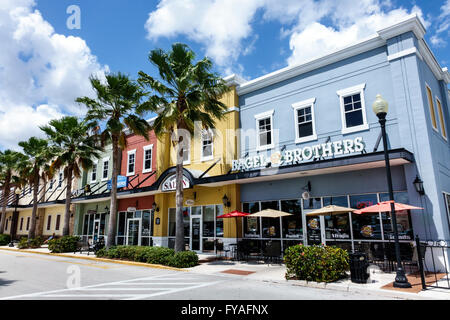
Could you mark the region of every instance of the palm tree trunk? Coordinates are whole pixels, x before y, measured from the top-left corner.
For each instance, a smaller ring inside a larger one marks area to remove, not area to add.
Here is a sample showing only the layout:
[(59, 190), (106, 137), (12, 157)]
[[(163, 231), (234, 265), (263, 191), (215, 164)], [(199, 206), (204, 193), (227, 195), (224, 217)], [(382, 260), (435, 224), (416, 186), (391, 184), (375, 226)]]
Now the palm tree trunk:
[(70, 215), (71, 195), (72, 183), (72, 173), (73, 171), (72, 166), (69, 166), (67, 171), (67, 175), (66, 180), (67, 180), (66, 185), (66, 191), (65, 208), (64, 223), (63, 232), (63, 236), (67, 236), (69, 235)]
[(3, 234), (4, 232), (5, 225), (6, 221), (6, 210), (8, 199), (10, 192), (10, 177), (7, 175), (5, 179), (5, 184), (3, 193), (2, 210), (1, 218), (0, 223), (0, 234)]
[(40, 179), (38, 169), (35, 168), (34, 176), (33, 191), (33, 207), (32, 211), (30, 229), (28, 235), (28, 239), (34, 239), (36, 234), (36, 218), (38, 202), (38, 195), (39, 181)]
[(112, 169), (111, 191), (110, 214), (108, 225), (107, 239), (106, 244), (106, 248), (110, 248), (110, 247), (115, 245), (116, 230), (117, 212), (117, 179), (119, 171), (119, 166), (118, 159), (119, 161), (119, 156), (118, 137), (113, 136), (112, 140), (113, 148), (112, 160), (113, 164), (112, 163), (113, 171)]
[(177, 152), (176, 177), (176, 227), (175, 250), (176, 252), (185, 251), (184, 236), (184, 228), (183, 205), (183, 152), (182, 143), (180, 143), (180, 138), (178, 135)]

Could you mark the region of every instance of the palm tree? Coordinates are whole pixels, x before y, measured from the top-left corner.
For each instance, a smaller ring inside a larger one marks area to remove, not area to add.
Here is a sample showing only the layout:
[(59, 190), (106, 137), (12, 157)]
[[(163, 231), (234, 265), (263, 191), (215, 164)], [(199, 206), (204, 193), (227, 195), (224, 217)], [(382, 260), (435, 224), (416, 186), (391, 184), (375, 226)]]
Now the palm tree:
[(34, 137), (30, 137), (28, 141), (19, 142), (19, 146), (22, 147), (25, 154), (28, 158), (20, 162), (19, 167), (20, 175), (22, 180), (22, 184), (28, 183), (29, 185), (33, 187), (33, 205), (30, 228), (28, 235), (28, 239), (34, 239), (36, 234), (36, 219), (38, 200), (38, 195), (40, 180), (40, 173), (43, 166), (52, 160), (52, 150), (50, 149), (46, 140)]
[(2, 182), (3, 191), (2, 196), (2, 211), (0, 223), (0, 234), (3, 234), (5, 225), (6, 217), (6, 208), (8, 203), (8, 199), (10, 195), (10, 191), (12, 184), (16, 184), (18, 180), (17, 172), (18, 164), (26, 157), (22, 153), (10, 150), (5, 150), (4, 152), (0, 152), (0, 175)]
[(49, 174), (53, 174), (55, 169), (64, 168), (64, 176), (66, 180), (66, 192), (63, 236), (69, 235), (70, 212), (72, 185), (72, 180), (74, 176), (80, 178), (81, 169), (86, 170), (92, 167), (93, 163), (92, 157), (99, 158), (102, 150), (98, 142), (97, 136), (92, 134), (92, 129), (96, 126), (95, 122), (80, 121), (75, 117), (71, 116), (67, 116), (57, 120), (51, 120), (47, 126), (39, 127), (45, 132), (49, 139), (50, 143), (55, 149), (54, 160), (50, 166)]
[(117, 178), (119, 174), (120, 166), (119, 162), (121, 150), (126, 148), (126, 129), (137, 135), (144, 136), (147, 141), (149, 138), (148, 133), (150, 129), (148, 122), (140, 117), (146, 112), (147, 104), (143, 105), (140, 103), (145, 94), (138, 84), (130, 80), (128, 76), (121, 73), (106, 75), (106, 83), (102, 83), (101, 80), (95, 77), (91, 77), (90, 80), (92, 86), (97, 96), (95, 100), (88, 97), (81, 97), (76, 99), (76, 102), (83, 104), (87, 107), (87, 113), (85, 118), (88, 122), (93, 120), (101, 122), (103, 128), (100, 136), (102, 143), (112, 142), (112, 168), (110, 216), (108, 227), (106, 246), (108, 248), (114, 245), (116, 233), (117, 209)]
[[(183, 146), (190, 141), (183, 142), (183, 138), (193, 133), (195, 122), (200, 122), (206, 128), (214, 128), (216, 119), (222, 119), (226, 106), (218, 100), (230, 89), (221, 77), (210, 70), (214, 67), (210, 59), (205, 58), (194, 64), (195, 54), (186, 44), (177, 43), (172, 45), (172, 49), (168, 52), (158, 49), (152, 50), (149, 55), (149, 61), (158, 68), (159, 74), (162, 81), (157, 80), (143, 72), (139, 72), (138, 82), (156, 92), (148, 100), (152, 111), (158, 113), (152, 127), (156, 135), (160, 137), (166, 134), (171, 134), (173, 144), (176, 148), (177, 159), (176, 168), (176, 229), (175, 252), (184, 251), (184, 234), (182, 209), (183, 205), (183, 187), (182, 183), (183, 171)], [(186, 132), (191, 133), (186, 136)]]

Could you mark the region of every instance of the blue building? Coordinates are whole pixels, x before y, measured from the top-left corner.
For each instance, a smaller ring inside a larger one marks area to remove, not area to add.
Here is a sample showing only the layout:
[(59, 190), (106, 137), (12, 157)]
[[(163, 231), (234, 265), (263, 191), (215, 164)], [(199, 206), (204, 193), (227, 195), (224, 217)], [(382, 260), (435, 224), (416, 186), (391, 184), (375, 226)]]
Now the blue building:
[[(240, 138), (241, 159), (233, 160), (233, 170), (229, 175), (214, 178), (214, 182), (226, 182), (240, 183), (242, 210), (250, 213), (269, 208), (290, 212), (293, 216), (280, 218), (244, 218), (241, 237), (262, 241), (272, 240), (280, 243), (282, 248), (298, 243), (313, 244), (323, 243), (336, 245), (349, 249), (360, 249), (376, 255), (380, 245), (393, 242), (391, 219), (389, 213), (365, 215), (347, 214), (336, 216), (307, 217), (309, 211), (330, 204), (360, 208), (388, 199), (383, 144), (379, 142), (381, 130), (377, 117), (372, 110), (372, 104), (379, 93), (389, 104), (386, 126), (389, 140), (389, 150), (396, 201), (425, 208), (397, 213), (402, 248), (409, 247), (416, 234), (423, 239), (450, 239), (450, 146), (448, 136), (450, 121), (448, 85), (450, 76), (446, 69), (440, 67), (424, 39), (425, 28), (415, 14), (398, 23), (379, 31), (373, 36), (351, 46), (303, 64), (285, 68), (241, 84), (238, 88), (241, 127)], [(416, 178), (422, 179), (425, 193), (420, 195), (414, 184)]]

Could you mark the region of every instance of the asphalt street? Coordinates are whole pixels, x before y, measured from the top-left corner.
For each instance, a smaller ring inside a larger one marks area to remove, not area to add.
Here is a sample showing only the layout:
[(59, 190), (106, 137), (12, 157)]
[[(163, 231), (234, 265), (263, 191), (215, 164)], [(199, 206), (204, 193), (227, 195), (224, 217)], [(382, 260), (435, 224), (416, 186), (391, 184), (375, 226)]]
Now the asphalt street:
[(355, 293), (295, 286), (248, 279), (244, 276), (219, 273), (215, 274), (202, 274), (186, 271), (177, 271), (86, 260), (19, 252), (0, 251), (0, 300), (108, 300), (112, 299), (123, 300), (285, 300), (369, 300), (386, 299), (380, 296), (367, 293)]

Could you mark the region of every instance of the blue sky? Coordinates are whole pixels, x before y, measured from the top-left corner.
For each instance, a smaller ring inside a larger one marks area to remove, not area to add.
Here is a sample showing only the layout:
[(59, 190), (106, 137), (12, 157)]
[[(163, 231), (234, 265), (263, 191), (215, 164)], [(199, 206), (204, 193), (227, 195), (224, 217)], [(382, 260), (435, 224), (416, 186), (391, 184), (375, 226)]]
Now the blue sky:
[[(371, 35), (384, 26), (391, 24), (412, 13), (420, 15), (427, 29), (426, 40), (442, 67), (450, 65), (450, 46), (448, 42), (450, 29), (450, 0), (419, 0), (415, 1), (383, 0), (170, 0), (153, 1), (149, 0), (2, 0), (0, 7), (0, 37), (5, 49), (0, 54), (0, 148), (14, 148), (18, 141), (24, 140), (33, 135), (41, 135), (38, 127), (53, 118), (68, 114), (83, 115), (84, 109), (73, 102), (77, 96), (92, 94), (88, 81), (89, 74), (103, 75), (108, 72), (122, 71), (135, 79), (139, 70), (156, 75), (155, 70), (147, 60), (148, 52), (155, 48), (168, 49), (173, 42), (182, 42), (188, 44), (200, 58), (207, 55), (215, 62), (216, 71), (224, 76), (235, 73), (246, 79), (252, 79), (287, 66), (304, 62)], [(69, 29), (66, 23), (70, 15), (65, 12), (71, 4), (80, 7), (81, 29)]]

